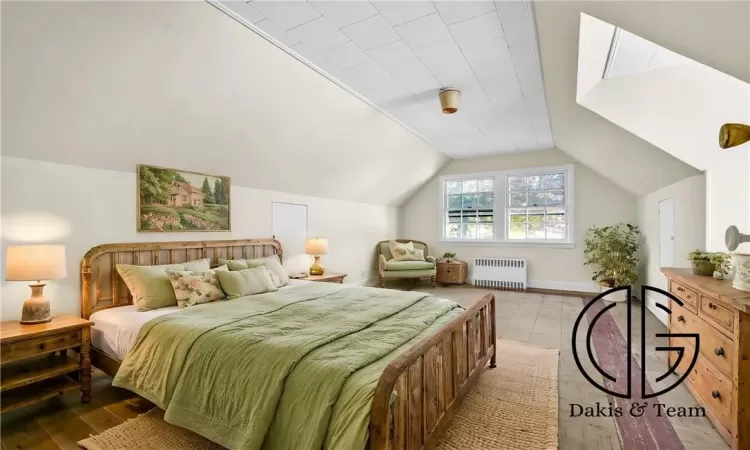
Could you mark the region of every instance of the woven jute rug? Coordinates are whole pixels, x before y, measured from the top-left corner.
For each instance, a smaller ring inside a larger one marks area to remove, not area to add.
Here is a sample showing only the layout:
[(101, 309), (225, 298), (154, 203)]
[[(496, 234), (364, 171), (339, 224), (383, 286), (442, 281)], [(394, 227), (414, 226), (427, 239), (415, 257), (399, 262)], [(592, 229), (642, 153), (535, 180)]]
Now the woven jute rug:
[[(558, 392), (557, 381), (559, 350), (543, 348), (502, 339), (498, 341), (497, 368), (485, 370), (474, 389), (468, 394), (437, 446), (441, 450), (550, 450), (558, 448)], [(163, 411), (155, 409), (77, 443), (88, 450), (219, 450), (221, 447), (190, 431), (167, 423), (163, 419)]]

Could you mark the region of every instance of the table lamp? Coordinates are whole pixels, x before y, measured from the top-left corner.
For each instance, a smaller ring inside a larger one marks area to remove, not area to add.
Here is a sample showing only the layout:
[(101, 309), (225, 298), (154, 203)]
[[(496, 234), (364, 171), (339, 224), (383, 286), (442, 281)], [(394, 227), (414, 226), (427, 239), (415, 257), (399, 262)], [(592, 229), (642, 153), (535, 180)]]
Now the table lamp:
[(309, 271), (310, 275), (323, 275), (324, 269), (320, 262), (320, 255), (327, 254), (328, 248), (328, 242), (326, 238), (311, 238), (306, 240), (305, 249), (306, 254), (314, 255), (314, 261)]
[(10, 281), (36, 281), (29, 285), (31, 289), (31, 297), (24, 302), (20, 324), (37, 324), (51, 321), (50, 306), (49, 300), (43, 296), (44, 280), (61, 279), (66, 277), (65, 247), (61, 245), (20, 245), (18, 246), (8, 246), (6, 256), (6, 271), (5, 280)]

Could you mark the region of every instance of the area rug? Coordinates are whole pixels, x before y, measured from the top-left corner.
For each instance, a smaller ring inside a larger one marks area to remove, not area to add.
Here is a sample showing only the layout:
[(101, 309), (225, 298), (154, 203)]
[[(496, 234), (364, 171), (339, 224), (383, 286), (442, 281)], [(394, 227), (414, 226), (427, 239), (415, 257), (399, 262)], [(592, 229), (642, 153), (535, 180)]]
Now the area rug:
[[(497, 368), (487, 370), (481, 375), (476, 387), (468, 394), (436, 448), (443, 450), (550, 450), (558, 448), (558, 391), (557, 380), (559, 351), (501, 339), (498, 341)], [(163, 411), (155, 409), (77, 443), (88, 450), (217, 450), (221, 447), (185, 429), (166, 423), (163, 419)]]

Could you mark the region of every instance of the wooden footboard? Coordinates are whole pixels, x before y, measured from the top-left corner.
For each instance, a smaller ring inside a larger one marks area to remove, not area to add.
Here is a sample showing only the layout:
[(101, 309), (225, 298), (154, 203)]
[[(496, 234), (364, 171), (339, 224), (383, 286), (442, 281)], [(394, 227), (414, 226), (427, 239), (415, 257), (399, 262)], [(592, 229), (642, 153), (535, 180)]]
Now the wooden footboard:
[[(496, 367), (496, 344), (495, 297), (489, 293), (468, 310), (448, 323), (435, 334), (425, 340), (389, 364), (383, 372), (375, 391), (372, 403), (369, 443), (370, 450), (409, 450), (428, 449), (434, 446), (468, 391), (476, 382), (489, 361), (490, 367)], [(392, 402), (393, 392), (396, 396)]]

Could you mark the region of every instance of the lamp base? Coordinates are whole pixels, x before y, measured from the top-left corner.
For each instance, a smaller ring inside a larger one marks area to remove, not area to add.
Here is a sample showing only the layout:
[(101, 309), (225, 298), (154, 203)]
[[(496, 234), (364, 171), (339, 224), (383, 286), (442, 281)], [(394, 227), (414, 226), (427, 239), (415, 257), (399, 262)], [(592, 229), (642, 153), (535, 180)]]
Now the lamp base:
[(322, 265), (320, 263), (320, 255), (315, 255), (314, 257), (314, 261), (312, 265), (309, 270), (310, 275), (323, 275), (324, 273), (324, 269)]
[(35, 324), (51, 322), (50, 305), (49, 300), (43, 296), (43, 289), (46, 284), (39, 284), (29, 285), (32, 291), (32, 296), (24, 302), (22, 311), (21, 324)]

